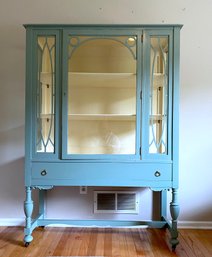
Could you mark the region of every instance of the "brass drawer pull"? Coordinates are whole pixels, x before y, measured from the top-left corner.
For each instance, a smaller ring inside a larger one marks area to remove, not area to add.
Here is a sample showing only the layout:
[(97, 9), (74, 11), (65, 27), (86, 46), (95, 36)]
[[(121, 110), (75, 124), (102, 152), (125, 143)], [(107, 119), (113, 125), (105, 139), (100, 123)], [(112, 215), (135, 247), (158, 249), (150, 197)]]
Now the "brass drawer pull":
[(157, 171), (154, 173), (155, 177), (160, 177), (161, 175), (162, 174), (158, 171)]
[(42, 176), (46, 176), (47, 175), (47, 171), (46, 170), (42, 170), (41, 173)]

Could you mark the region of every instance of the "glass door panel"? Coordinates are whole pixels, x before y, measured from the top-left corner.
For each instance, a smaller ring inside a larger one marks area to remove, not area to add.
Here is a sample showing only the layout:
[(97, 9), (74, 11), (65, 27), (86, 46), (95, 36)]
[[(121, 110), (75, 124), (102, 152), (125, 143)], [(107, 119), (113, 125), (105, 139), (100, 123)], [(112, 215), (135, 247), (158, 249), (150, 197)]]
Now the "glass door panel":
[(150, 65), (150, 97), (149, 134), (149, 152), (152, 153), (167, 154), (167, 128), (168, 124), (167, 120), (168, 104), (168, 79), (169, 75), (168, 64), (168, 36), (164, 37), (151, 37), (150, 42), (151, 42)]
[(55, 36), (39, 36), (37, 42), (37, 68), (38, 76), (36, 92), (37, 122), (36, 148), (36, 152), (48, 153), (52, 153), (55, 151), (54, 146), (54, 137), (55, 139), (54, 131), (55, 109), (55, 56)]
[(135, 154), (136, 130), (136, 44), (137, 38), (125, 36), (111, 37), (69, 36), (68, 82), (68, 135), (67, 150), (68, 154)]

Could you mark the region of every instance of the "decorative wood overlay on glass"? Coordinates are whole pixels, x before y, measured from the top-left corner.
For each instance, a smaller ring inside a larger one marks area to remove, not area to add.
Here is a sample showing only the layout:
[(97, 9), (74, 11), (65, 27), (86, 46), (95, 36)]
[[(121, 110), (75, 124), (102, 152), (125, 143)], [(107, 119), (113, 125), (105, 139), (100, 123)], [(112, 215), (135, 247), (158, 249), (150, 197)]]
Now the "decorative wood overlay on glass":
[(167, 137), (168, 139), (167, 132), (167, 122), (168, 100), (168, 72), (169, 74), (168, 65), (168, 37), (151, 37), (151, 48), (150, 59), (151, 57), (150, 66), (150, 101), (149, 132), (149, 152), (152, 153), (167, 154)]
[(37, 89), (37, 127), (36, 150), (38, 152), (43, 152), (50, 153), (54, 152), (54, 137), (55, 137), (54, 133), (55, 99), (55, 36), (39, 36), (37, 42), (37, 56), (38, 60), (37, 65), (38, 76)]
[(69, 36), (68, 86), (68, 148), (67, 150), (68, 154), (135, 154), (136, 128), (136, 48), (137, 38), (133, 36), (104, 37), (98, 36)]

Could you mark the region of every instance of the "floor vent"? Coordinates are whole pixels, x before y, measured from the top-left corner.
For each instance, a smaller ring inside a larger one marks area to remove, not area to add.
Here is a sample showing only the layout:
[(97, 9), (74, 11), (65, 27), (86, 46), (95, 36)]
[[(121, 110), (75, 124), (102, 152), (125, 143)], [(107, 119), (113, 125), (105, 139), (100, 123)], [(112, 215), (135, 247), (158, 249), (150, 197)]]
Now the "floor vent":
[(94, 191), (94, 213), (138, 213), (139, 205), (138, 197), (136, 192), (128, 191)]

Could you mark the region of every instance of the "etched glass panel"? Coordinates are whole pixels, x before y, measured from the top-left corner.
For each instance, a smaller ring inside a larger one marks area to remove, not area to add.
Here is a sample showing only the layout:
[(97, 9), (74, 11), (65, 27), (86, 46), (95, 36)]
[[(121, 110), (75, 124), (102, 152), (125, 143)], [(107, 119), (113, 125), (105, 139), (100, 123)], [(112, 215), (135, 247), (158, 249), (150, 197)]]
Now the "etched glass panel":
[(168, 37), (151, 37), (150, 72), (150, 105), (149, 128), (149, 153), (167, 154), (167, 121), (168, 99), (168, 71), (169, 73), (168, 66)]
[(136, 46), (137, 38), (133, 36), (107, 37), (70, 36), (69, 41), (68, 84), (68, 135), (67, 150), (68, 154), (135, 154), (136, 128)]
[(37, 90), (37, 125), (36, 150), (37, 152), (50, 153), (54, 153), (54, 129), (55, 107), (55, 36), (39, 36), (37, 42), (37, 54), (38, 62), (37, 69), (38, 73)]

